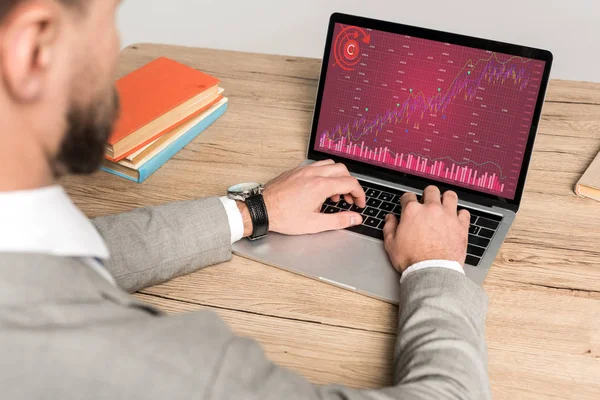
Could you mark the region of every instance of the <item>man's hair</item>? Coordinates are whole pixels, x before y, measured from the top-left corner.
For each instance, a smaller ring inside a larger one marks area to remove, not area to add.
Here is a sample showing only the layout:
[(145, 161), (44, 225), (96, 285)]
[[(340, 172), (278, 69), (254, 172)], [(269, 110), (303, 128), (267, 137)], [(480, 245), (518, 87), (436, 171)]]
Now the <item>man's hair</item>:
[[(2, 23), (4, 19), (16, 5), (27, 0), (0, 0), (0, 23)], [(66, 5), (71, 6), (76, 5), (84, 0), (55, 0)]]

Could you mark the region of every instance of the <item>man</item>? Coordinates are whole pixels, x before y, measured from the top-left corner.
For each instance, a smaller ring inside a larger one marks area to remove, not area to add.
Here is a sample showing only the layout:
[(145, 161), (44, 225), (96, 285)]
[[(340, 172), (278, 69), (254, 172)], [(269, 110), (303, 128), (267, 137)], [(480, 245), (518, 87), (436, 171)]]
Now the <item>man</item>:
[[(246, 205), (231, 200), (211, 198), (142, 209), (89, 222), (55, 183), (56, 177), (68, 173), (90, 173), (97, 168), (118, 107), (112, 81), (119, 45), (113, 17), (119, 0), (0, 0), (0, 160), (0, 394), (5, 399), (118, 399), (122, 398), (277, 399), (485, 399), (490, 397), (483, 330), (487, 303), (483, 291), (463, 275), (469, 216), (467, 212), (457, 213), (457, 194), (428, 187), (421, 205), (411, 193), (402, 197), (403, 213), (400, 222), (389, 216), (385, 228), (385, 246), (395, 267), (403, 272), (398, 341), (394, 358), (394, 386), (378, 390), (356, 390), (335, 386), (318, 387), (267, 360), (258, 344), (235, 336), (213, 312), (203, 312), (168, 317), (126, 294), (231, 258), (231, 242), (253, 233), (253, 225)], [(360, 206), (365, 204), (365, 193), (344, 166), (326, 161), (285, 173), (267, 185), (264, 197), (272, 231), (291, 235), (342, 228), (362, 222), (360, 214), (319, 215), (318, 210), (325, 198), (343, 195)]]

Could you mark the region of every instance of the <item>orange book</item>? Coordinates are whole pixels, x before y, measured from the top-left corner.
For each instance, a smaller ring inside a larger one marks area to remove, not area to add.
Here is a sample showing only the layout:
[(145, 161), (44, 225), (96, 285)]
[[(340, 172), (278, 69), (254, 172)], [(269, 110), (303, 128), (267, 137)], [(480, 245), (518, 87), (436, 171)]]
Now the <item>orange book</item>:
[(219, 96), (218, 90), (219, 80), (209, 75), (162, 56), (121, 79), (116, 84), (121, 99), (121, 114), (106, 148), (105, 157), (112, 161), (118, 161), (129, 155), (168, 132), (195, 117), (208, 107), (216, 102)]

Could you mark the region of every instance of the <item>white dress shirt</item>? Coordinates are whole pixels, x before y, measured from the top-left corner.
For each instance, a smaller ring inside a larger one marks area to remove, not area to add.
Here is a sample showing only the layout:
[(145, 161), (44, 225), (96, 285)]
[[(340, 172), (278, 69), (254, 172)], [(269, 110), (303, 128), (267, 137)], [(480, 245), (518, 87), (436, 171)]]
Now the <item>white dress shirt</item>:
[(101, 236), (90, 221), (72, 202), (61, 186), (51, 186), (34, 190), (10, 192), (0, 192), (0, 252), (27, 253), (45, 254), (57, 256), (79, 258), (97, 272), (108, 280), (114, 283), (114, 279), (98, 261), (109, 259), (109, 252)]
[[(0, 252), (49, 254), (56, 256), (80, 258), (91, 268), (114, 284), (114, 279), (102, 265), (100, 261), (109, 259), (109, 252), (103, 239), (89, 219), (75, 206), (62, 187), (57, 185), (33, 190), (12, 192), (0, 192)], [(242, 239), (244, 231), (243, 220), (235, 201), (223, 196), (221, 201), (225, 209), (230, 227), (232, 243)], [(401, 281), (409, 274), (425, 268), (448, 268), (464, 274), (462, 266), (456, 262), (441, 260), (430, 260), (413, 265), (404, 272)]]
[(229, 223), (231, 232), (231, 242), (232, 244), (242, 239), (244, 232), (243, 219), (235, 201), (225, 196), (220, 198), (222, 203), (225, 208)]

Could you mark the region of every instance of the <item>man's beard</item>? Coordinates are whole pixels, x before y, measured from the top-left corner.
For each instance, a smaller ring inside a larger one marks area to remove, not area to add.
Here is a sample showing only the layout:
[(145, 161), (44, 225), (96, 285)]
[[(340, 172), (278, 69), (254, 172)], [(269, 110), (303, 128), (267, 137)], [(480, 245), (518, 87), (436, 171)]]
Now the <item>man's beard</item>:
[(74, 102), (67, 114), (67, 130), (61, 145), (60, 150), (53, 164), (54, 173), (57, 177), (67, 174), (89, 174), (94, 172), (100, 167), (103, 157), (106, 144), (112, 132), (119, 110), (119, 99), (117, 91), (113, 89), (110, 97), (95, 101), (85, 107), (79, 106)]

